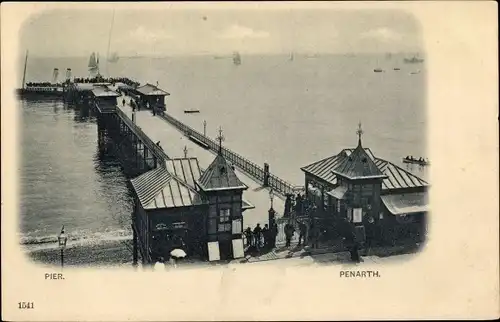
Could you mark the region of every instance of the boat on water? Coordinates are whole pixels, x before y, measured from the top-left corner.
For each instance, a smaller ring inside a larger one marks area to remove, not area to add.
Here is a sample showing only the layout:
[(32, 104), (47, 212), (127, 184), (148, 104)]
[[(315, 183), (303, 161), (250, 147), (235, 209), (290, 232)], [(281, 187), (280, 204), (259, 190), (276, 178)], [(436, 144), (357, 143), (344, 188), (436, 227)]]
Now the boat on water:
[(117, 53), (115, 52), (116, 53), (112, 53), (108, 59), (107, 61), (111, 63), (115, 63), (119, 61), (119, 57)]
[(115, 12), (113, 9), (113, 14), (111, 22), (110, 30), (108, 39), (107, 56), (107, 62), (111, 63), (115, 63), (118, 62), (119, 58), (117, 53), (115, 52), (111, 53), (111, 56), (110, 54), (111, 40), (114, 23)]
[(89, 59), (88, 68), (91, 79), (100, 75), (99, 68), (99, 54), (94, 52), (93, 51)]
[(407, 63), (411, 64), (422, 63), (424, 62), (424, 59), (420, 58), (416, 57), (418, 56), (414, 56), (411, 58), (404, 58), (404, 62)]
[(375, 70), (374, 68), (374, 72), (379, 73), (384, 71), (380, 68), (376, 68)]
[(295, 53), (291, 52), (289, 57), (289, 61), (293, 61), (294, 59), (294, 54)]
[(430, 165), (430, 161), (427, 159), (422, 158), (416, 159), (415, 159), (412, 157), (406, 156), (408, 157), (406, 157), (402, 159), (403, 163), (412, 164), (416, 164), (422, 166), (426, 166)]
[(418, 70), (416, 71), (410, 72), (410, 76), (411, 75), (419, 74), (420, 72), (420, 70)]
[(239, 53), (240, 52), (234, 52), (233, 55), (233, 64), (237, 66), (241, 65), (241, 57)]
[(200, 110), (192, 109), (188, 110), (184, 110), (185, 115), (186, 114), (199, 113), (200, 113)]
[(64, 95), (64, 88), (62, 84), (53, 84), (45, 82), (43, 83), (27, 83), (25, 87), (16, 90), (18, 96), (20, 97), (29, 99), (30, 98), (36, 99), (43, 98), (62, 98)]
[[(21, 98), (31, 99), (56, 98), (62, 98), (64, 95), (64, 84), (58, 83), (59, 69), (54, 67), (52, 82), (26, 82), (26, 75), (28, 60), (28, 50), (26, 53), (24, 69), (22, 84), (21, 88), (16, 89), (16, 94)], [(67, 82), (71, 75), (71, 69), (67, 68)]]
[(395, 71), (399, 71), (401, 69), (397, 67), (394, 68)]

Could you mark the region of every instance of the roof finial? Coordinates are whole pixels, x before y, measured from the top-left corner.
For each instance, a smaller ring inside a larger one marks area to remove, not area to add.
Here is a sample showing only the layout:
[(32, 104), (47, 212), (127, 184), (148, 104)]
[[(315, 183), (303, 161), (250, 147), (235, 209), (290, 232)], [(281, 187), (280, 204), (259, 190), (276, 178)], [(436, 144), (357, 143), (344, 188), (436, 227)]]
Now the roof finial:
[(359, 122), (358, 125), (358, 130), (356, 132), (358, 136), (358, 145), (361, 146), (361, 137), (364, 132), (363, 133), (361, 122)]
[(225, 138), (224, 138), (222, 129), (220, 126), (219, 131), (219, 137), (218, 135), (217, 139), (219, 142), (219, 154), (223, 155), (222, 154), (222, 142), (223, 142)]

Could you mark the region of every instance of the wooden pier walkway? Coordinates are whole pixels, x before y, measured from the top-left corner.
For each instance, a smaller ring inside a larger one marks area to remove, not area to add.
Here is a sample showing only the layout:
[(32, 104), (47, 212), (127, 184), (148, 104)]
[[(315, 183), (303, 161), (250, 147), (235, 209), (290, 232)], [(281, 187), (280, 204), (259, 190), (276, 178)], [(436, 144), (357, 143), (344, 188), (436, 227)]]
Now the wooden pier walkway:
[[(159, 115), (153, 116), (150, 110), (142, 110), (135, 113), (135, 124), (143, 134), (147, 136), (150, 141), (155, 143), (159, 141), (165, 157), (170, 158), (180, 158), (184, 157), (184, 149), (187, 148), (187, 156), (197, 158), (202, 169), (207, 168), (212, 162), (215, 156), (214, 150), (209, 150), (196, 143), (192, 140), (176, 127)], [(252, 229), (259, 222), (263, 227), (268, 221), (268, 212), (270, 205), (269, 189), (262, 187), (262, 181), (247, 174), (236, 167), (236, 173), (241, 181), (250, 188), (244, 192), (245, 199), (249, 200), (255, 207), (254, 209), (249, 209), (245, 211), (244, 222), (244, 229), (249, 225)], [(122, 114), (131, 121), (132, 117), (132, 109), (129, 103), (130, 98), (126, 97), (126, 105), (122, 106), (121, 102), (124, 96), (117, 98), (118, 114)], [(273, 201), (273, 207), (277, 212), (278, 217), (282, 214), (284, 209), (284, 198), (277, 194)]]

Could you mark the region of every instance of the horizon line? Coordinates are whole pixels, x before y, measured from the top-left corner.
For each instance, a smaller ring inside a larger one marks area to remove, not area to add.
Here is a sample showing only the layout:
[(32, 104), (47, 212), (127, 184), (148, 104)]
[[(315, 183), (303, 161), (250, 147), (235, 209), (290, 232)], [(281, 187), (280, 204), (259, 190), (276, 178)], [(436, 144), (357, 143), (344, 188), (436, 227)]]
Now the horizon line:
[[(326, 55), (352, 55), (356, 56), (369, 55), (385, 55), (389, 54), (394, 55), (421, 55), (426, 52), (421, 51), (400, 51), (394, 52), (390, 51), (358, 52), (333, 52), (291, 51), (287, 52), (265, 53), (264, 52), (260, 53), (255, 52), (251, 53), (247, 53), (239, 51), (240, 55), (253, 56), (277, 56), (288, 55), (292, 53), (295, 55), (315, 55), (319, 56)], [(142, 54), (141, 53), (133, 54), (118, 55), (119, 59), (126, 58), (165, 58), (176, 57), (209, 56), (215, 57), (230, 58), (232, 57), (232, 53), (217, 53), (192, 53), (162, 54), (162, 55), (146, 53)], [(31, 57), (42, 58), (86, 58), (90, 55), (86, 54), (64, 55), (44, 55), (30, 54)], [(24, 57), (25, 52), (18, 54)], [(104, 56), (102, 60), (106, 59)]]

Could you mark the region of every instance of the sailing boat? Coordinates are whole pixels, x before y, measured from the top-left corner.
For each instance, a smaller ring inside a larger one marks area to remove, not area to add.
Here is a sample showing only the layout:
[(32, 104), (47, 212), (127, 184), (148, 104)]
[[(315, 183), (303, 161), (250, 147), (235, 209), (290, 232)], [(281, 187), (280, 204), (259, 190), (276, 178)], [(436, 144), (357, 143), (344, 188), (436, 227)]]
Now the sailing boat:
[(294, 54), (292, 51), (290, 54), (289, 61), (293, 61), (294, 59)]
[(233, 61), (234, 65), (238, 66), (239, 65), (241, 64), (241, 57), (239, 53), (240, 52), (234, 52), (233, 55)]
[(115, 52), (113, 52), (110, 56), (107, 61), (111, 63), (116, 63), (119, 59), (119, 57), (117, 53)]
[(89, 71), (91, 77), (95, 77), (99, 75), (99, 58), (97, 54), (97, 57), (95, 52), (92, 52), (91, 56), (90, 56), (88, 65)]
[[(113, 14), (111, 23), (109, 35), (108, 40), (107, 57), (107, 61), (111, 63), (116, 63), (119, 59), (118, 54), (115, 52), (112, 53), (110, 57), (110, 52), (111, 38), (114, 22), (115, 11), (113, 9)], [(108, 74), (108, 71), (107, 72)]]
[(424, 59), (420, 58), (418, 58), (418, 55), (413, 56), (412, 58), (408, 59), (409, 58), (404, 58), (404, 62), (407, 63), (413, 64), (416, 63), (423, 63), (424, 61)]

